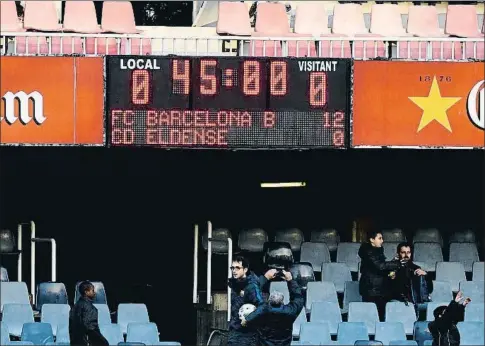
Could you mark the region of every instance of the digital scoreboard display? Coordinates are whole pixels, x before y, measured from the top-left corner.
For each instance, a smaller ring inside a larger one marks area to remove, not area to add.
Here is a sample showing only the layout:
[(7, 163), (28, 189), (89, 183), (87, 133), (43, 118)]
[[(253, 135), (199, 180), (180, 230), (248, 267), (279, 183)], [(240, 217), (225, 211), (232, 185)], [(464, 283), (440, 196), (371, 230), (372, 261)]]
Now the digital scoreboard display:
[(275, 149), (334, 148), (345, 148), (349, 141), (350, 85), (351, 61), (346, 59), (304, 58), (180, 57), (107, 56), (107, 102), (108, 142), (110, 146), (145, 146), (167, 148)]

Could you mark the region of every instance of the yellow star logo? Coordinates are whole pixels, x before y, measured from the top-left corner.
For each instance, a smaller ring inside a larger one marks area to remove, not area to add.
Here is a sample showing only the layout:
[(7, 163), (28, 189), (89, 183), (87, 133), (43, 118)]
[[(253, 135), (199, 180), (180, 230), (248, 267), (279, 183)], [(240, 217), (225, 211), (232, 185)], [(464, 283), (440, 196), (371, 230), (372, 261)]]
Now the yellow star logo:
[(423, 110), (423, 112), (417, 132), (421, 131), (425, 127), (435, 119), (440, 124), (449, 131), (452, 132), (451, 126), (446, 111), (461, 99), (461, 97), (442, 97), (440, 91), (437, 80), (435, 75), (428, 97), (409, 97), (410, 100)]

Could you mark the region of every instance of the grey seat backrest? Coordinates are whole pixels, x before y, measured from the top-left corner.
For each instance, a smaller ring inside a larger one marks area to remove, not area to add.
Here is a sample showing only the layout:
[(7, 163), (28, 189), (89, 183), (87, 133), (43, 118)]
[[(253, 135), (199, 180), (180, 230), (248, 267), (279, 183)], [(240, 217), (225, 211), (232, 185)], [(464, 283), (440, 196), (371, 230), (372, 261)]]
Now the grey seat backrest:
[(36, 306), (36, 310), (41, 311), (43, 304), (68, 304), (68, 297), (66, 288), (64, 283), (56, 282), (44, 282), (37, 285)]
[(124, 341), (124, 339), (123, 334), (119, 325), (110, 323), (108, 324), (99, 324), (100, 330), (102, 335), (106, 338), (109, 343), (109, 345), (119, 345), (117, 344)]
[(473, 302), (473, 301), (466, 307), (465, 312), (465, 316), (464, 320), (473, 322), (474, 321), (478, 322), (483, 321), (485, 313), (484, 309), (484, 305), (483, 302)]
[(382, 235), (384, 240), (384, 244), (388, 243), (389, 242), (394, 242), (398, 243), (407, 241), (406, 235), (404, 233), (402, 229), (396, 228), (394, 229), (390, 229), (384, 230), (382, 231)]
[(287, 283), (286, 281), (282, 281), (276, 282), (272, 281), (271, 283), (270, 281), (270, 289), (269, 287), (270, 294), (274, 291), (278, 291), (284, 294), (284, 304), (288, 304), (290, 300), (290, 296)]
[(358, 264), (361, 260), (358, 254), (358, 251), (361, 245), (360, 243), (343, 242), (339, 244), (337, 250), (337, 255), (336, 262), (342, 263), (346, 263), (352, 272), (358, 272)]
[(263, 252), (264, 243), (268, 241), (268, 234), (262, 229), (257, 228), (253, 229), (245, 230), (239, 232), (238, 239), (238, 246), (240, 250), (251, 252)]
[(322, 263), (326, 263), (331, 262), (330, 253), (327, 244), (323, 243), (304, 242), (301, 246), (301, 251), (300, 262), (307, 262), (311, 263), (314, 272), (320, 272), (321, 270)]
[(293, 322), (292, 336), (296, 338), (297, 337), (299, 336), (300, 332), (301, 325), (308, 322), (305, 309), (302, 309), (300, 313), (294, 323)]
[(331, 343), (331, 336), (328, 323), (316, 322), (308, 322), (302, 324), (300, 328), (300, 341), (302, 344), (315, 345), (325, 345)]
[(334, 284), (331, 282), (309, 282), (308, 285), (307, 292), (306, 307), (307, 311), (311, 311), (311, 307), (313, 302), (323, 301), (338, 302), (338, 298), (336, 290)]
[(68, 325), (69, 323), (70, 305), (66, 304), (44, 304), (41, 313), (41, 322), (47, 323), (51, 325), (53, 335), (56, 336), (58, 325)]
[(106, 304), (94, 304), (94, 305), (98, 311), (98, 324), (107, 324), (112, 323), (111, 318), (111, 316), (108, 305)]
[[(220, 241), (212, 241), (212, 252), (215, 254), (228, 254), (228, 244), (227, 239), (232, 237), (231, 232), (227, 229), (223, 228), (219, 228), (212, 231), (212, 239)], [(202, 237), (202, 246), (206, 252), (208, 248), (208, 234), (206, 230)]]
[(8, 273), (6, 269), (7, 268), (1, 267), (0, 268), (0, 281), (3, 282), (8, 282), (9, 280)]
[(456, 242), (459, 243), (475, 243), (476, 241), (475, 233), (471, 230), (466, 230), (464, 231), (457, 231), (452, 233), (449, 240), (450, 243)]
[(321, 269), (322, 273), (321, 275), (322, 281), (329, 281), (333, 282), (338, 293), (343, 293), (345, 288), (345, 282), (352, 281), (352, 278), (350, 269), (346, 263), (338, 263), (332, 262), (334, 263), (323, 263)]
[(473, 281), (481, 281), (485, 280), (485, 262), (476, 262), (473, 264), (473, 268), (472, 277)]
[(458, 292), (459, 288), (459, 283), (466, 280), (465, 270), (463, 264), (459, 262), (438, 262), (436, 266), (436, 280), (441, 281), (445, 281), (450, 282), (451, 288), (454, 292)]
[(453, 300), (453, 291), (452, 291), (450, 282), (446, 281), (442, 281), (434, 280), (433, 283), (433, 290), (431, 293), (431, 298), (433, 302), (451, 301), (452, 298)]
[(327, 322), (329, 325), (329, 330), (332, 335), (337, 335), (338, 326), (342, 321), (342, 317), (340, 308), (337, 302), (313, 302), (312, 306), (310, 318), (310, 322)]
[(464, 321), (457, 324), (460, 334), (460, 346), (479, 345), (484, 345), (485, 340), (484, 335), (484, 321), (478, 322), (470, 322)]
[(473, 267), (473, 263), (479, 261), (479, 256), (476, 244), (474, 243), (451, 243), (449, 253), (449, 262), (461, 262), (463, 265), (466, 272), (472, 272)]
[(353, 302), (349, 304), (348, 322), (364, 322), (367, 328), (368, 334), (375, 335), (375, 328), (376, 322), (379, 322), (379, 317), (376, 305), (374, 303), (366, 302)]
[(428, 271), (434, 272), (436, 269), (436, 262), (443, 262), (443, 255), (441, 246), (437, 243), (418, 242), (414, 244), (414, 253), (413, 255), (414, 261), (421, 262), (424, 264), (423, 270)]
[(150, 322), (147, 308), (145, 304), (131, 304), (119, 304), (118, 307), (117, 322), (120, 326), (123, 334), (127, 334), (127, 328), (129, 323), (148, 323)]
[(0, 307), (0, 311), (3, 310), (5, 304), (26, 304), (30, 305), (29, 292), (28, 294), (27, 286), (25, 282), (16, 282), (12, 281), (10, 282), (0, 282), (0, 287), (1, 297), (0, 302), (1, 306)]
[(336, 229), (323, 229), (321, 230), (315, 230), (311, 231), (311, 242), (321, 242), (326, 243), (329, 249), (329, 251), (333, 252), (337, 250), (338, 243), (340, 242), (340, 237)]
[(386, 304), (385, 317), (386, 322), (401, 322), (404, 326), (406, 334), (411, 335), (413, 334), (414, 323), (418, 320), (416, 314), (413, 304), (406, 305), (406, 304), (402, 302), (389, 302)]
[(293, 252), (300, 252), (301, 246), (304, 241), (304, 237), (303, 233), (300, 229), (296, 228), (291, 228), (289, 229), (281, 230), (276, 232), (275, 239), (276, 242), (285, 242), (289, 243)]
[(347, 281), (344, 285), (344, 291), (343, 304), (342, 313), (348, 313), (349, 303), (354, 302), (362, 302), (362, 297), (359, 292), (359, 282), (357, 281)]
[(467, 296), (471, 298), (472, 302), (480, 303), (484, 304), (484, 286), (485, 282), (483, 281), (462, 281), (459, 285), (459, 289), (462, 291), (464, 296)]
[(353, 345), (358, 340), (369, 340), (368, 329), (364, 322), (343, 322), (339, 324), (337, 336), (337, 340), (340, 345)]
[(399, 242), (389, 242), (385, 241), (383, 244), (384, 252), (387, 262), (388, 261), (392, 260), (396, 255), (397, 253), (397, 246), (401, 243)]
[(431, 228), (427, 229), (421, 229), (417, 230), (413, 238), (413, 243), (420, 242), (434, 242), (438, 243), (442, 248), (443, 246), (443, 240), (441, 234), (439, 230), (435, 228)]
[(389, 345), (390, 341), (399, 340), (407, 340), (405, 330), (403, 324), (400, 322), (376, 322), (375, 327), (375, 340), (379, 340), (385, 345)]

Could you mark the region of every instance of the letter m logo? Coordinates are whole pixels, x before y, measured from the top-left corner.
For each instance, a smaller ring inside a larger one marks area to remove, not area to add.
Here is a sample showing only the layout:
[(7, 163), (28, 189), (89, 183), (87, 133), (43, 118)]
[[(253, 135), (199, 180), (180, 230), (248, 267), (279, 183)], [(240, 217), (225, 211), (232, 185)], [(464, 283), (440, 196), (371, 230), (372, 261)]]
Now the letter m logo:
[[(4, 104), (4, 118), (9, 125), (14, 124), (19, 119), (22, 124), (27, 125), (32, 119), (38, 125), (42, 124), (46, 119), (43, 113), (43, 95), (36, 91), (28, 94), (22, 91), (16, 93), (8, 92), (2, 97)], [(29, 102), (32, 101), (33, 115), (29, 114)], [(18, 112), (15, 111), (16, 106), (18, 103)], [(0, 120), (4, 120), (1, 117)]]

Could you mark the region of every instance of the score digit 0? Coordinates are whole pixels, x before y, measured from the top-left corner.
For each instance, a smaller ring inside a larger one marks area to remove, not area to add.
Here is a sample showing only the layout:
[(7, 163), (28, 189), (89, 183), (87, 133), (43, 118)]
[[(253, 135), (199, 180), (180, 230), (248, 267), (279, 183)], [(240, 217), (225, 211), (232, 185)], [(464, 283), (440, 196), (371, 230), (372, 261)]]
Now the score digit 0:
[(309, 97), (309, 101), (311, 106), (321, 108), (326, 106), (327, 102), (327, 76), (325, 72), (311, 72), (310, 74)]
[(132, 74), (132, 85), (131, 89), (132, 99), (132, 103), (136, 105), (145, 105), (149, 103), (149, 91), (150, 87), (149, 72), (146, 70), (134, 70)]
[(272, 61), (270, 69), (270, 94), (273, 96), (283, 96), (287, 94), (287, 62), (283, 61)]

